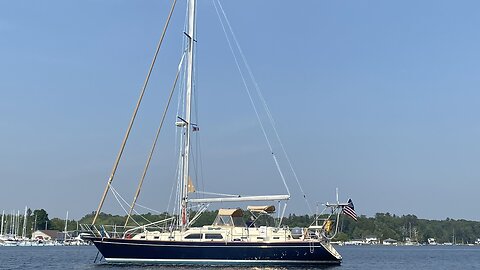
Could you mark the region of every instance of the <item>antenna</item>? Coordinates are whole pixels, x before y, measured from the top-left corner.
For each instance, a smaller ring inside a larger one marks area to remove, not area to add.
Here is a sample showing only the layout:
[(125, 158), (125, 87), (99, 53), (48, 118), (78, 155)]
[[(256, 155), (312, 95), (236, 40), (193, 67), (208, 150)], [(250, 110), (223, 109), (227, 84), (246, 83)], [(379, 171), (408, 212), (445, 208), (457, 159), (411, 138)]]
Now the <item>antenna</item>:
[(338, 186), (336, 189), (336, 199), (338, 205), (339, 203), (339, 197)]

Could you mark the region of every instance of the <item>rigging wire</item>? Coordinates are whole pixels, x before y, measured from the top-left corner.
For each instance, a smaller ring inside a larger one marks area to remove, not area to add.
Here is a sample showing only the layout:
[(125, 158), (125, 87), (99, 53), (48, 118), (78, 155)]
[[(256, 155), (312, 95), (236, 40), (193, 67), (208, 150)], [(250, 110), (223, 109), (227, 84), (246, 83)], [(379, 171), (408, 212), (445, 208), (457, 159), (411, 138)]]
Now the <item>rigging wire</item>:
[[(128, 204), (123, 198), (115, 189), (112, 185), (110, 188), (112, 192), (112, 193), (117, 201), (120, 205), (122, 209), (123, 209), (125, 213), (129, 213), (128, 212), (125, 208), (122, 203), (119, 199), (120, 198), (127, 206)], [(138, 226), (140, 226), (138, 222), (136, 220), (132, 219), (137, 225)]]
[[(216, 12), (218, 16), (229, 46), (231, 51), (234, 58), (235, 63), (239, 72), (245, 88), (258, 121), (266, 141), (275, 163), (284, 185), (287, 191), (288, 195), (290, 195), (290, 191), (286, 182), (285, 178), (273, 149), (272, 145), (269, 139), (259, 114), (247, 83), (244, 75), (241, 68), (233, 47), (229, 38), (224, 24), (219, 13), (217, 5), (215, 1), (213, 1)], [(228, 23), (228, 19), (227, 19), (225, 14), (222, 9), (223, 14), (227, 23)], [(235, 38), (235, 42), (237, 43), (237, 48), (239, 45)], [(217, 1), (219, 6), (221, 7), (221, 4)]]
[(162, 117), (152, 146), (140, 180), (137, 189), (132, 203), (125, 222), (125, 226), (126, 226), (139, 195), (146, 175), (152, 158), (157, 144), (160, 133), (162, 129), (165, 118), (170, 105), (173, 94), (176, 88), (177, 83), (184, 58), (185, 54), (182, 57), (178, 66), (176, 76), (171, 90), (168, 99), (166, 106), (162, 115)]
[(222, 12), (224, 18), (234, 40), (238, 51), (242, 59), (245, 66), (256, 91), (262, 103), (275, 135), (285, 157), (290, 169), (303, 196), (308, 208), (311, 213), (312, 211), (311, 206), (307, 198), (304, 190), (293, 167), (292, 163), (286, 151), (286, 150), (277, 130), (275, 121), (261, 91), (259, 86), (244, 54), (233, 30), (226, 14), (220, 2), (217, 0), (219, 7)]
[(172, 15), (176, 4), (177, 0), (173, 0), (171, 8), (163, 29), (162, 34), (159, 41), (153, 58), (148, 72), (145, 80), (138, 100), (125, 135), (123, 141), (116, 159), (113, 166), (111, 174), (107, 182), (107, 185), (105, 189), (98, 207), (91, 225), (94, 225), (104, 203), (105, 199), (113, 181), (116, 171), (124, 150), (127, 141), (135, 120), (138, 111), (144, 95), (152, 72), (159, 52), (169, 24)]
[[(175, 195), (175, 200), (173, 205), (172, 214), (175, 214), (179, 200), (179, 188), (178, 184), (180, 181), (181, 176), (180, 173), (181, 169), (183, 166), (181, 150), (181, 145), (183, 145), (183, 137), (179, 133), (179, 129), (175, 129), (175, 153), (177, 153), (178, 160), (177, 162), (177, 166), (175, 174), (176, 181), (172, 185), (172, 187), (166, 211), (168, 212), (170, 208), (171, 199), (175, 190), (177, 191)], [(178, 91), (176, 117), (183, 115), (183, 111), (181, 111), (181, 108), (184, 108), (184, 101), (183, 97), (185, 92), (185, 84), (184, 79), (182, 79), (180, 86), (180, 91)], [(186, 77), (185, 76), (186, 68), (184, 65), (182, 73), (182, 78)]]
[(202, 152), (202, 150), (200, 142), (201, 141), (200, 137), (200, 133), (198, 133), (197, 136), (199, 142), (198, 145), (199, 158), (200, 165), (200, 173), (201, 189), (203, 190), (205, 189), (204, 180), (203, 162), (203, 159), (201, 154)]
[[(166, 212), (169, 212), (171, 201), (172, 203), (172, 198), (174, 193), (175, 193), (175, 199), (173, 205), (172, 212), (171, 212), (174, 217), (177, 210), (177, 207), (179, 207), (179, 192), (175, 192), (174, 191), (179, 189), (180, 187), (179, 175), (180, 173), (181, 161), (182, 157), (180, 155), (179, 158), (177, 165), (178, 164), (175, 175), (176, 175), (176, 179), (177, 180), (173, 181), (171, 190), (168, 203), (166, 210)], [(176, 221), (171, 221), (174, 222)]]
[[(201, 184), (201, 188), (204, 189), (203, 167), (203, 163), (201, 147), (200, 132), (195, 132), (195, 142), (196, 152), (197, 156), (195, 170), (196, 178), (195, 180), (198, 187), (198, 179), (199, 177)], [(198, 76), (197, 69), (198, 61), (194, 61), (193, 72), (193, 84), (192, 86), (194, 90), (193, 92), (194, 110), (197, 127), (199, 127), (199, 101), (198, 97), (199, 95), (197, 92), (201, 89), (197, 87), (198, 83)], [(193, 51), (194, 55), (194, 59), (197, 59), (198, 47)], [(195, 29), (197, 29), (197, 20), (195, 20)], [(198, 170), (200, 171), (200, 175), (198, 178)], [(196, 42), (196, 40), (193, 41)]]
[(137, 206), (150, 211), (158, 214), (162, 214), (162, 212), (148, 207), (138, 203), (136, 203), (136, 207)]
[[(125, 212), (127, 213), (127, 211), (123, 206), (123, 205), (124, 204), (128, 206), (129, 205), (127, 201), (122, 197), (118, 191), (112, 186), (111, 188), (114, 195), (117, 201)], [(143, 215), (134, 209), (133, 212), (144, 220), (148, 223), (152, 223), (152, 221), (151, 221), (143, 216)], [(137, 226), (141, 226), (140, 225), (133, 217), (131, 218)], [(143, 207), (157, 212), (159, 212), (155, 210), (144, 206)], [(120, 197), (121, 201), (123, 201), (121, 203), (119, 199)], [(127, 225), (123, 226), (126, 227), (126, 226)]]
[(218, 193), (210, 192), (200, 191), (196, 191), (196, 193), (208, 195), (212, 195), (228, 197), (240, 197), (240, 195), (236, 194), (230, 194)]
[[(169, 212), (170, 209), (170, 205), (172, 201), (172, 197), (175, 189), (175, 187), (178, 181), (176, 180), (174, 181), (173, 181), (169, 198), (166, 210), (164, 211)], [(175, 175), (175, 179), (178, 179), (177, 174), (178, 176), (179, 170), (179, 166), (176, 167)], [(178, 164), (180, 163), (180, 159), (177, 163)], [(173, 209), (175, 209), (175, 205), (174, 204)]]

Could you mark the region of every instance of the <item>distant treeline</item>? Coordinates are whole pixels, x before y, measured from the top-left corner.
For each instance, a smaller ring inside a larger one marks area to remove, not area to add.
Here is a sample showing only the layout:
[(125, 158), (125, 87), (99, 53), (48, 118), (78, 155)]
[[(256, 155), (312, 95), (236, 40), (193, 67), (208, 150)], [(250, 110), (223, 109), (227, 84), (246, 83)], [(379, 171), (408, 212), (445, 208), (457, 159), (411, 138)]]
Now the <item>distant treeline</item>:
[(421, 243), (427, 243), (427, 238), (435, 238), (437, 242), (442, 243), (450, 242), (463, 243), (474, 243), (480, 236), (480, 222), (461, 219), (432, 220), (420, 219), (413, 215), (396, 216), (389, 213), (378, 213), (373, 217), (369, 217), (363, 216), (359, 217), (357, 222), (345, 217), (340, 222), (340, 232), (337, 238), (341, 240), (362, 239), (368, 236), (375, 236), (381, 239), (391, 238), (400, 241), (404, 241), (407, 237), (414, 241)]
[[(407, 238), (420, 243), (426, 243), (428, 238), (434, 238), (439, 242), (474, 243), (476, 239), (480, 238), (480, 222), (460, 219), (456, 220), (448, 218), (445, 220), (432, 220), (420, 219), (413, 215), (396, 216), (389, 213), (378, 213), (373, 217), (359, 216), (357, 222), (346, 216), (342, 215), (339, 221), (339, 232), (335, 240), (344, 241), (355, 239), (363, 239), (374, 236), (380, 239), (392, 238), (398, 241), (403, 241)], [(32, 230), (40, 230), (47, 229), (63, 231), (65, 226), (65, 220), (58, 218), (49, 219), (46, 211), (42, 209), (31, 211), (30, 208), (27, 212), (27, 236), (31, 235)], [(291, 227), (307, 227), (314, 221), (314, 217), (307, 215), (299, 215), (291, 214), (283, 218), (282, 224)], [(112, 225), (123, 226), (126, 220), (125, 216), (100, 213), (98, 218), (96, 224)], [(155, 221), (170, 217), (166, 212), (158, 215), (148, 213), (141, 216), (137, 215), (132, 216), (135, 221), (139, 224), (146, 224), (151, 221)], [(69, 220), (67, 230), (72, 231), (77, 230), (79, 224), (91, 224), (93, 220), (94, 214), (93, 212), (83, 217), (79, 220)], [(194, 226), (200, 226), (212, 224), (218, 211), (207, 211), (195, 222)], [(4, 231), (7, 233), (8, 223), (12, 219), (7, 215), (4, 219)], [(266, 219), (262, 221), (274, 226), (278, 221)], [(249, 220), (249, 213), (245, 211), (245, 220)], [(128, 225), (133, 226), (137, 224), (131, 220)], [(20, 220), (21, 227), (23, 224), (23, 215)]]

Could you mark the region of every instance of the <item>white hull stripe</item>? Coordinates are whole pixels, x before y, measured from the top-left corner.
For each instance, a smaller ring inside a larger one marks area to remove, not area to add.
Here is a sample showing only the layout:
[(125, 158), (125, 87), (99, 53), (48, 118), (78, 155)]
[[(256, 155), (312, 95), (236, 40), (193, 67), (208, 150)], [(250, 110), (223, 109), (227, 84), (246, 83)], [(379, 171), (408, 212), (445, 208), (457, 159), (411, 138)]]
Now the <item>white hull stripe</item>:
[(280, 264), (327, 264), (325, 263), (338, 264), (340, 261), (315, 261), (307, 260), (309, 261), (301, 260), (223, 260), (201, 259), (185, 259), (181, 260), (173, 259), (147, 259), (125, 258), (105, 258), (106, 262), (127, 263), (131, 262), (136, 263), (140, 262), (155, 263), (190, 264), (209, 264), (207, 263), (216, 264), (262, 264), (267, 263)]

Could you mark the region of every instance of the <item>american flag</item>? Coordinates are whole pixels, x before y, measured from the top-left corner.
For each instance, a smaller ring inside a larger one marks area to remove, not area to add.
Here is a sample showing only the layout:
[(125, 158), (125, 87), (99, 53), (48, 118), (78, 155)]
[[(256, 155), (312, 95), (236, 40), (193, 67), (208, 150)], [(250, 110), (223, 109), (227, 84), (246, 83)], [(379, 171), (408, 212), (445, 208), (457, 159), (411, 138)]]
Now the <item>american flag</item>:
[(354, 209), (354, 205), (351, 199), (349, 199), (347, 203), (348, 203), (347, 205), (343, 206), (342, 212), (346, 215), (350, 217), (356, 221), (357, 221), (357, 215)]

